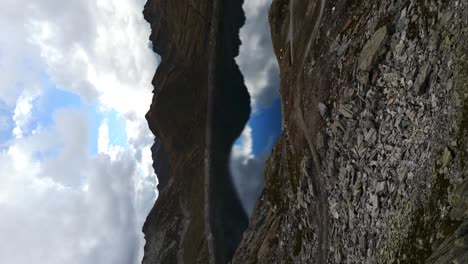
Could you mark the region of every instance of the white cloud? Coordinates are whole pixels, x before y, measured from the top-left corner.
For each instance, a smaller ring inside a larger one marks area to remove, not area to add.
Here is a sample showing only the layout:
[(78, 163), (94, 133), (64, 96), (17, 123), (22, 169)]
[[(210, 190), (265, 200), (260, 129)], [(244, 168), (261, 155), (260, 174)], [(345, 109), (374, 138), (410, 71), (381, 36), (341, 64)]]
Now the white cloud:
[(14, 136), (18, 138), (23, 137), (24, 131), (29, 123), (31, 116), (31, 112), (33, 105), (33, 101), (37, 96), (36, 94), (32, 93), (28, 90), (25, 90), (17, 100), (16, 105), (13, 116), (13, 120), (15, 124), (13, 131)]
[(234, 184), (238, 193), (243, 206), (246, 211), (249, 215), (251, 214), (255, 205), (258, 196), (263, 189), (264, 183), (263, 170), (265, 162), (269, 154), (271, 148), (271, 144), (265, 147), (265, 150), (257, 157), (254, 156), (253, 151), (252, 129), (248, 124), (244, 129), (240, 137), (240, 145), (234, 145), (231, 152), (230, 161), (230, 170)]
[(86, 161), (86, 157), (88, 154), (90, 143), (90, 135), (89, 119), (85, 112), (74, 109), (63, 109), (54, 113), (55, 128), (45, 130), (41, 133), (46, 137), (53, 137), (48, 140), (52, 146), (43, 146), (44, 153), (51, 152), (54, 159), (44, 159), (41, 163), (44, 169), (44, 176), (48, 177), (56, 181), (66, 185), (75, 184), (80, 180), (79, 174)]
[[(29, 1), (25, 0), (4, 0), (0, 12), (0, 103), (12, 114), (6, 119), (13, 121), (15, 137), (2, 144), (0, 151), (0, 245), (0, 263), (29, 263), (39, 261), (43, 263), (139, 263), (144, 243), (141, 226), (156, 197), (156, 180), (152, 171), (150, 147), (154, 140), (143, 117), (151, 102), (151, 81), (156, 65), (156, 57), (148, 46), (149, 26), (143, 19), (141, 14), (145, 1), (79, 0), (64, 1), (54, 0)], [(85, 109), (59, 109), (52, 116), (53, 125), (45, 127), (30, 127), (36, 118), (35, 100), (45, 94), (52, 84), (61, 89), (78, 94), (85, 102), (94, 104), (104, 113), (114, 110), (125, 119), (128, 148), (114, 146), (109, 138), (109, 125), (104, 121), (99, 130), (99, 143), (90, 141), (91, 120)], [(90, 147), (98, 143), (99, 154), (90, 156)]]
[(232, 149), (232, 155), (235, 157), (243, 157), (244, 159), (253, 158), (253, 149), (252, 128), (248, 125), (246, 125), (240, 137), (241, 144), (235, 144)]
[(243, 6), (246, 16), (246, 24), (240, 29), (240, 37), (242, 44), (240, 48), (240, 54), (236, 59), (244, 76), (246, 85), (251, 96), (253, 111), (255, 112), (260, 107), (268, 107), (275, 99), (279, 97), (279, 74), (277, 62), (273, 51), (268, 20), (268, 10), (272, 0), (252, 0), (250, 1), (245, 1)]
[[(245, 82), (251, 97), (251, 101), (253, 114), (267, 107), (271, 106), (272, 102), (279, 97), (279, 72), (277, 62), (273, 51), (268, 21), (268, 10), (271, 4), (271, 0), (253, 0), (249, 1), (245, 1), (243, 6), (246, 17), (246, 23), (240, 31), (240, 36), (242, 43), (239, 56), (236, 59), (244, 76)], [(270, 153), (272, 144), (268, 144), (262, 153), (256, 157), (253, 153), (253, 144), (252, 131), (251, 127), (246, 126), (240, 137), (241, 145), (234, 145), (231, 153), (230, 164), (230, 169), (236, 189), (244, 207), (249, 214), (251, 213), (255, 204), (257, 197), (263, 188), (264, 180), (263, 174), (264, 164)]]
[[(68, 151), (80, 149), (77, 145), (87, 146), (85, 136), (80, 137), (80, 122), (84, 121), (83, 113), (72, 110), (61, 110), (56, 113), (55, 122), (53, 126), (36, 134), (13, 140), (8, 149), (0, 153), (0, 165), (2, 169), (0, 191), (0, 231), (4, 239), (0, 239), (0, 263), (30, 263), (34, 260), (40, 259), (42, 263), (138, 263), (140, 255), (139, 249), (143, 242), (140, 230), (144, 219), (155, 197), (155, 183), (149, 179), (141, 179), (141, 164), (134, 158), (135, 149), (118, 150), (113, 158), (109, 153), (102, 153), (90, 158), (86, 152), (79, 151), (72, 153)], [(47, 156), (40, 160), (34, 156), (38, 153), (54, 150), (59, 146), (56, 155)]]
[[(76, 1), (75, 5), (62, 4), (57, 7), (42, 6), (44, 10), (38, 9), (40, 13), (30, 21), (33, 28), (30, 39), (40, 48), (42, 59), (47, 63), (50, 75), (62, 88), (79, 94), (88, 101), (98, 100), (105, 107), (114, 109), (120, 113), (136, 112), (140, 116), (145, 115), (152, 98), (147, 94), (154, 71), (155, 61), (155, 54), (147, 47), (149, 32), (149, 26), (143, 19), (141, 15), (144, 1), (137, 1), (87, 0), (85, 1)], [(77, 36), (75, 36), (77, 25), (80, 29)], [(49, 0), (53, 4), (59, 0)]]
[(109, 128), (107, 122), (107, 120), (104, 120), (102, 124), (100, 126), (98, 132), (98, 152), (101, 153), (106, 153), (108, 152), (109, 142)]

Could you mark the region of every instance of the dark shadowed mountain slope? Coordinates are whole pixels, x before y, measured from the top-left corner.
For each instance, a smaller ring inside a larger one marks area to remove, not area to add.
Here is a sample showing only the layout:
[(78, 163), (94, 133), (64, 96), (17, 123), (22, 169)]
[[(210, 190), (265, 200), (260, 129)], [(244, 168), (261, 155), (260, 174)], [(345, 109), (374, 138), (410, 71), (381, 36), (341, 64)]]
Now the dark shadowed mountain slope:
[(280, 68), (283, 132), (265, 166), (265, 189), (258, 200), (247, 229), (241, 238), (246, 218), (233, 191), (226, 165), (232, 141), (238, 136), (249, 115), (248, 97), (241, 75), (233, 59), (238, 53), (238, 31), (244, 20), (240, 1), (160, 1), (154, 0), (147, 3), (144, 14), (151, 24), (154, 49), (164, 58), (154, 78), (155, 94), (147, 118), (151, 129), (164, 146), (170, 165), (170, 176), (144, 226), (147, 241), (143, 263), (227, 263), (240, 240), (232, 260), (234, 264), (265, 263), (468, 263), (468, 2), (456, 0), (378, 0), (374, 1), (328, 0), (273, 0), (269, 15), (273, 44)]
[(143, 229), (146, 241), (143, 263), (225, 263), (231, 258), (247, 225), (247, 217), (233, 188), (228, 169), (228, 159), (233, 141), (239, 136), (250, 114), (250, 106), (249, 97), (240, 72), (234, 60), (237, 55), (240, 42), (238, 33), (245, 20), (240, 1), (200, 1), (178, 0), (170, 1), (152, 0), (147, 2), (144, 11), (145, 19), (151, 24), (152, 32), (150, 37), (154, 50), (163, 58), (153, 80), (154, 96), (147, 118), (150, 129), (160, 141), (167, 156), (170, 169), (168, 175), (162, 174), (163, 185), (157, 200), (146, 221)]

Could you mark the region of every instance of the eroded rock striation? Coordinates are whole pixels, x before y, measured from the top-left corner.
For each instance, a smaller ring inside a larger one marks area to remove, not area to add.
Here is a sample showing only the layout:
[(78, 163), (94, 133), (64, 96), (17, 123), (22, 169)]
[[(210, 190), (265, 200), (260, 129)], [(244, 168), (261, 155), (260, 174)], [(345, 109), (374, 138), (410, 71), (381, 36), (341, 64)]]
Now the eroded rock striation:
[(269, 15), (273, 44), (280, 68), (283, 117), (283, 131), (265, 166), (265, 189), (259, 199), (239, 245), (246, 219), (228, 177), (227, 158), (233, 140), (240, 133), (249, 113), (248, 98), (241, 75), (233, 59), (238, 53), (238, 31), (244, 20), (240, 1), (188, 0), (162, 1), (150, 0), (145, 7), (145, 17), (151, 24), (154, 49), (163, 59), (154, 79), (155, 92), (152, 105), (147, 117), (151, 129), (160, 140), (167, 154), (170, 167), (169, 178), (144, 226), (146, 241), (144, 263), (229, 263), (238, 264), (263, 263), (468, 263), (468, 2), (456, 0), (380, 0), (373, 1), (329, 0), (273, 0)]
[[(153, 79), (154, 95), (150, 110), (146, 116), (150, 128), (162, 145), (153, 147), (155, 157), (167, 157), (167, 166), (163, 164), (162, 168), (169, 168), (168, 173), (163, 172), (158, 198), (147, 219), (143, 228), (146, 241), (143, 263), (225, 263), (231, 258), (247, 225), (247, 217), (233, 188), (228, 169), (228, 159), (233, 141), (239, 136), (250, 114), (250, 100), (240, 72), (234, 60), (238, 54), (240, 42), (238, 35), (245, 18), (241, 7), (243, 1), (199, 1), (177, 0), (172, 1), (150, 0), (145, 4), (144, 17), (151, 24), (152, 32), (150, 38), (153, 44), (153, 49), (163, 58)], [(157, 159), (155, 167), (159, 168)]]

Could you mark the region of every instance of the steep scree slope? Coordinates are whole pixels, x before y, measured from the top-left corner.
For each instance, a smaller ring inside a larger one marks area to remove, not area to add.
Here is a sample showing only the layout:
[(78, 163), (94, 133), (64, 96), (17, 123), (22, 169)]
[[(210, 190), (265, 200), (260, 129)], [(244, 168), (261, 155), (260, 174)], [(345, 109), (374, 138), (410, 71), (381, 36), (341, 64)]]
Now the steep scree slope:
[(231, 263), (452, 263), (468, 263), (468, 81), (468, 9), (466, 1), (444, 0), (380, 0), (376, 1), (326, 0), (273, 0), (269, 16), (273, 42), (281, 73), (281, 93), (284, 122), (283, 132), (266, 164), (265, 173), (265, 190), (259, 199), (241, 243)]

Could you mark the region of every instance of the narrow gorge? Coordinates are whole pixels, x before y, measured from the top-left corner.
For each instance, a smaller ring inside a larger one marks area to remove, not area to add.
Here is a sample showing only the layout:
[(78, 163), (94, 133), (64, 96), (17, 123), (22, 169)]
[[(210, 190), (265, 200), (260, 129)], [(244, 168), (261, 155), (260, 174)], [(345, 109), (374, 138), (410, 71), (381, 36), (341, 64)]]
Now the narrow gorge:
[(249, 95), (235, 58), (239, 53), (239, 31), (245, 22), (242, 0), (148, 0), (143, 13), (152, 30), (150, 38), (153, 49), (162, 59), (152, 82), (154, 87), (152, 104), (146, 116), (150, 129), (157, 138), (153, 147), (154, 168), (159, 180), (159, 196), (143, 227), (146, 241), (142, 263), (233, 263), (468, 263), (468, 2), (456, 0), (377, 0), (373, 1), (329, 0), (273, 0), (268, 14), (273, 45), (280, 72), (280, 93), (283, 118), (282, 131), (265, 165), (265, 186), (249, 219), (234, 188), (228, 166), (231, 147), (242, 131), (251, 112)]

